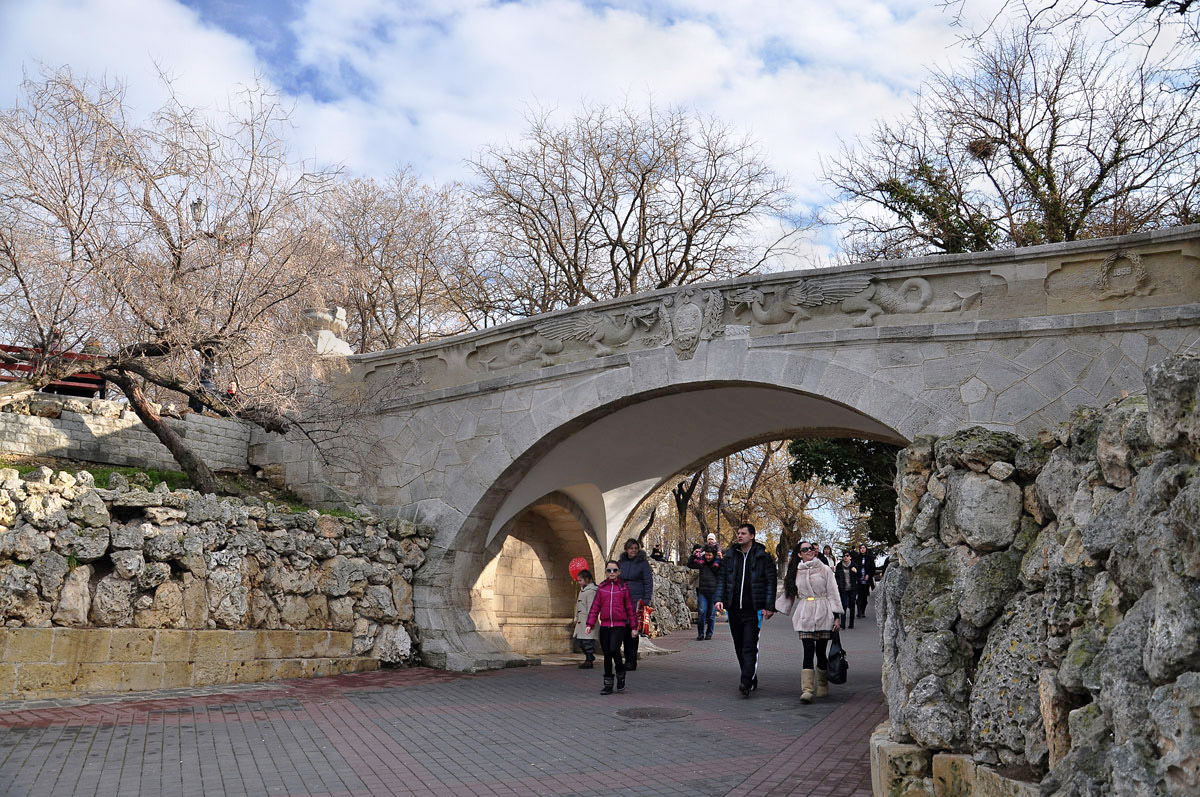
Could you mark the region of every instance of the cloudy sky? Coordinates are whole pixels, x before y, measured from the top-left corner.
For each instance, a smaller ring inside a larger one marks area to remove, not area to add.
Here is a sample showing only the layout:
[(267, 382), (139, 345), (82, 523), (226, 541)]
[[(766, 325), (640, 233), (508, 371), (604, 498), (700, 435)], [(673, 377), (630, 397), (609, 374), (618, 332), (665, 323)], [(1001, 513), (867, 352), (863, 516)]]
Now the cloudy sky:
[[(465, 160), (486, 144), (518, 138), (529, 106), (552, 107), (566, 113), (583, 102), (685, 104), (717, 114), (754, 135), (775, 167), (789, 176), (799, 201), (809, 209), (827, 200), (817, 176), (819, 156), (867, 129), (873, 119), (902, 112), (930, 65), (961, 58), (951, 18), (933, 0), (861, 0), (835, 3), (804, 0), (513, 0), (253, 0), (0, 0), (0, 102), (7, 106), (16, 98), (23, 71), (68, 65), (77, 73), (121, 79), (139, 112), (153, 109), (165, 95), (157, 73), (167, 74), (185, 101), (202, 106), (220, 105), (237, 85), (262, 78), (295, 103), (295, 145), (303, 155), (366, 175), (383, 175), (405, 162), (432, 181), (466, 177)], [(967, 6), (975, 13), (988, 13), (1000, 0), (975, 0)]]

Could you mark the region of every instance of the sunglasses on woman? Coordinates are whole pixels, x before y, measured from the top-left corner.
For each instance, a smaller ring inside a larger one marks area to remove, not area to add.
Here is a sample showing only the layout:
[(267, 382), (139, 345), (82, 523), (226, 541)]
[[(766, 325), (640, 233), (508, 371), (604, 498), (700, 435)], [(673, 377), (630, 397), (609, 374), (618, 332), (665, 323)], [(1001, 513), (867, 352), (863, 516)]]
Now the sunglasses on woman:
[(816, 549), (814, 549), (810, 547), (801, 547), (799, 550), (801, 553), (814, 551)]
[(620, 572), (618, 568), (606, 568), (605, 572), (608, 573), (616, 573)]

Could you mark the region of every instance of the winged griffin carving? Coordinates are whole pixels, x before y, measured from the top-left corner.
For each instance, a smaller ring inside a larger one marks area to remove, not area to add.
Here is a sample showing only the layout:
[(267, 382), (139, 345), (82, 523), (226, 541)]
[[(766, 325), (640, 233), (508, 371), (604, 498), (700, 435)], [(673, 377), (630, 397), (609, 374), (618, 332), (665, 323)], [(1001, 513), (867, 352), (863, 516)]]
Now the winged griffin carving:
[(788, 288), (781, 287), (776, 289), (769, 304), (764, 291), (752, 288), (742, 290), (729, 294), (736, 314), (748, 309), (758, 325), (771, 325), (786, 324), (786, 332), (796, 332), (799, 323), (812, 318), (806, 309), (839, 302), (862, 292), (868, 288), (872, 278), (871, 274), (850, 274), (804, 279)]

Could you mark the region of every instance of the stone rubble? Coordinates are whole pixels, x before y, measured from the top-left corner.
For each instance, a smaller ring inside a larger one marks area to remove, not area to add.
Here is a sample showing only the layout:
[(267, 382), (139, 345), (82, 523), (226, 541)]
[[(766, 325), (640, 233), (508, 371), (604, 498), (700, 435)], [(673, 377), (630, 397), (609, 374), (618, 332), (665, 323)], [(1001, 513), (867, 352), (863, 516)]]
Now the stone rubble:
[(106, 489), (98, 489), (87, 472), (73, 475), (43, 467), (21, 476), (12, 468), (0, 468), (0, 622), (9, 627), (123, 627), (197, 629), (291, 629), (354, 631), (354, 655), (368, 655), (387, 663), (414, 663), (419, 660), (419, 635), (414, 624), (412, 574), (421, 564), (433, 532), (403, 520), (335, 517), (312, 511), (295, 513), (255, 499), (219, 498), (188, 490), (146, 489), (115, 473)]
[[(899, 545), (894, 546), (877, 601), (883, 648), (883, 684), (890, 711), (890, 741), (872, 743), (908, 755), (906, 744), (970, 773), (978, 789), (998, 772), (1027, 781), (1029, 792), (1054, 797), (1098, 794), (1183, 795), (1200, 791), (1200, 356), (1169, 357), (1146, 373), (1147, 395), (1126, 397), (1100, 410), (1078, 409), (1069, 422), (1033, 441), (976, 427), (937, 439), (921, 437), (897, 456)], [(878, 793), (932, 794), (931, 778), (909, 774), (900, 782), (879, 784)]]

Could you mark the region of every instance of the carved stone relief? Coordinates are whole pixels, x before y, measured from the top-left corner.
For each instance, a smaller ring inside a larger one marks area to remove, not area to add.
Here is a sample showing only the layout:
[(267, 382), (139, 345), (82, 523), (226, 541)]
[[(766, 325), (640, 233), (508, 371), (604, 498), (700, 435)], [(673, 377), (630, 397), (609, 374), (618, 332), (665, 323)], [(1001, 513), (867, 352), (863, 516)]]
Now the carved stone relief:
[(667, 328), (668, 340), (680, 360), (688, 360), (693, 356), (701, 340), (707, 340), (724, 335), (724, 298), (719, 290), (706, 291), (693, 287), (687, 287), (680, 290), (675, 296), (664, 299), (659, 319)]
[(800, 322), (812, 319), (806, 308), (814, 308), (824, 304), (833, 304), (853, 296), (868, 288), (872, 276), (865, 273), (821, 278), (804, 279), (789, 287), (781, 286), (775, 289), (771, 302), (767, 305), (765, 291), (753, 288), (740, 290), (729, 295), (736, 315), (748, 309), (755, 323), (761, 326), (785, 324), (785, 332), (795, 332)]
[(969, 309), (977, 305), (982, 295), (981, 291), (956, 292), (956, 299), (934, 303), (934, 290), (928, 280), (919, 277), (907, 278), (896, 290), (872, 275), (870, 285), (861, 293), (842, 301), (842, 310), (847, 313), (861, 313), (851, 323), (856, 327), (873, 326), (875, 318), (882, 314), (914, 314), (929, 310), (933, 312), (956, 312)]
[(1154, 288), (1150, 283), (1150, 276), (1143, 264), (1141, 256), (1137, 253), (1118, 250), (1107, 257), (1098, 268), (1095, 283), (1095, 291), (1099, 299), (1103, 300), (1133, 296), (1145, 296), (1153, 292)]
[(402, 393), (421, 387), (429, 383), (429, 379), (425, 376), (420, 362), (414, 357), (398, 363), (392, 368), (389, 377), (389, 385), (391, 389)]

